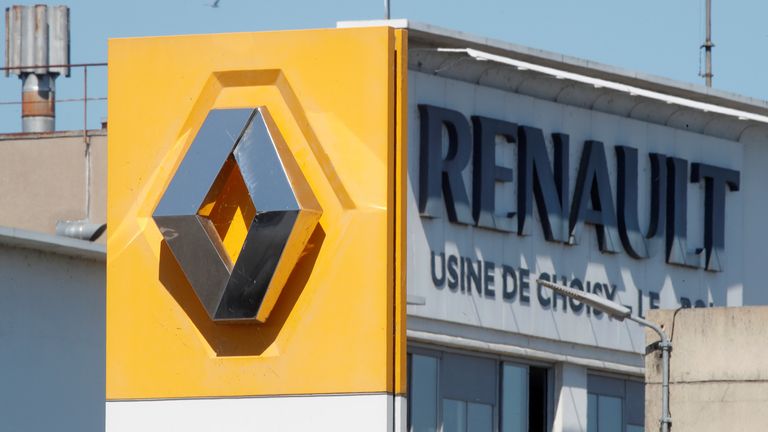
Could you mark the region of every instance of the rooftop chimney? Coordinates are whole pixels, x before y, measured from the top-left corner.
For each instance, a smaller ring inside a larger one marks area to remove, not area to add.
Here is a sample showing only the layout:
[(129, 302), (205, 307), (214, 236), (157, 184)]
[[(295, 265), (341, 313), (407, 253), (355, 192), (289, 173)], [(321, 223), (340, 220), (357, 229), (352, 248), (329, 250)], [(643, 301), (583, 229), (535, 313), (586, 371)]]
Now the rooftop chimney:
[(69, 62), (69, 8), (65, 6), (49, 6), (44, 5), (24, 6), (15, 5), (5, 9), (6, 32), (5, 66), (13, 69), (6, 69), (5, 75), (15, 74), (22, 80), (22, 132), (50, 132), (55, 130), (55, 80), (59, 75), (70, 76)]

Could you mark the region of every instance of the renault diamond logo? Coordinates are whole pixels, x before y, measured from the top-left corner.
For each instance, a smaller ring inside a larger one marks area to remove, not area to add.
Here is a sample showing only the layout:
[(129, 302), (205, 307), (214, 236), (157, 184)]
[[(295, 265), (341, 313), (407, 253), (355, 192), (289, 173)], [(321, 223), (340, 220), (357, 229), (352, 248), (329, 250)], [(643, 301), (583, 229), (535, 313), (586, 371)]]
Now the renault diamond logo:
[[(320, 218), (321, 209), (290, 150), (264, 107), (254, 109), (218, 109), (210, 111), (156, 208), (153, 217), (175, 258), (210, 317), (216, 321), (266, 321), (291, 271), (297, 262)], [(229, 234), (228, 229), (235, 219), (242, 220), (247, 228), (241, 239)], [(243, 190), (246, 205), (237, 205), (237, 190)]]

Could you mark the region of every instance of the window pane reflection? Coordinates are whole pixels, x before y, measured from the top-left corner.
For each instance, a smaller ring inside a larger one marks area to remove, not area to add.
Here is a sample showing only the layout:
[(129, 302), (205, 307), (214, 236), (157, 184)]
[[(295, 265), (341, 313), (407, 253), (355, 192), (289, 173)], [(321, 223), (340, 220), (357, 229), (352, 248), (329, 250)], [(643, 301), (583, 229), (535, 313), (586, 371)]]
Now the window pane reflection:
[(622, 399), (615, 397), (599, 395), (598, 398), (598, 432), (621, 431), (623, 418), (622, 413)]
[(472, 432), (493, 432), (493, 409), (491, 405), (470, 402), (468, 405), (468, 410), (467, 417), (468, 425), (467, 429)]
[(466, 426), (467, 414), (467, 406), (466, 402), (452, 399), (443, 399), (442, 409), (443, 407), (443, 432), (467, 432)]
[(587, 422), (588, 432), (598, 432), (597, 425), (597, 419), (598, 415), (597, 410), (597, 395), (590, 393), (588, 395), (588, 415)]
[(417, 355), (413, 354), (411, 360), (411, 384), (409, 400), (410, 404), (411, 432), (437, 432), (437, 359), (433, 357)]
[(501, 417), (502, 425), (501, 432), (526, 432), (527, 395), (528, 393), (527, 384), (527, 367), (518, 366), (513, 364), (505, 363), (502, 369), (502, 389), (501, 406), (502, 404)]

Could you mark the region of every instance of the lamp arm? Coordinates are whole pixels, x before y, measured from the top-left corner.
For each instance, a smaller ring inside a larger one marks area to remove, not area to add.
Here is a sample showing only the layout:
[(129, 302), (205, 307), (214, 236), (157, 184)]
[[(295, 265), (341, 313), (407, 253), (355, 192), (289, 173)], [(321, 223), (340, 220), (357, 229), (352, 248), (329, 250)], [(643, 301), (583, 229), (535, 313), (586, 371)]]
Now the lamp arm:
[(637, 316), (629, 316), (625, 318), (635, 322), (641, 325), (649, 328), (656, 332), (659, 336), (661, 340), (661, 345), (666, 345), (671, 346), (671, 342), (666, 334), (658, 324), (657, 324)]

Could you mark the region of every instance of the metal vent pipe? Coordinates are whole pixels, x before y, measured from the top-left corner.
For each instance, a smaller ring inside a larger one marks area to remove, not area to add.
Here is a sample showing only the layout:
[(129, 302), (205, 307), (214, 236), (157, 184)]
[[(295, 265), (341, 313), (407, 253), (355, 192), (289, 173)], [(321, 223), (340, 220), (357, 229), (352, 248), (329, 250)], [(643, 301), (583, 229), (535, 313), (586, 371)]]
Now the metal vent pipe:
[(65, 6), (49, 6), (44, 5), (24, 6), (15, 5), (5, 9), (6, 34), (5, 66), (13, 69), (6, 69), (6, 75), (15, 74), (22, 80), (22, 132), (50, 132), (55, 130), (55, 80), (59, 75), (70, 76), (70, 68), (66, 65), (70, 64), (69, 50), (69, 8)]

